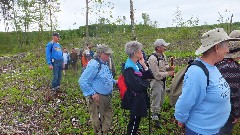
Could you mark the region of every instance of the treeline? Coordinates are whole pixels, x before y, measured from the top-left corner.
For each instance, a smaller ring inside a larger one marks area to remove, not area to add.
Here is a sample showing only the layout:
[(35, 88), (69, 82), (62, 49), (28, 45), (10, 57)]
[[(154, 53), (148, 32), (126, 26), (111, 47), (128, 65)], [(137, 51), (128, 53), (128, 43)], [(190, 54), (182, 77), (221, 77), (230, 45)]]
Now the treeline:
[[(178, 50), (179, 44), (183, 46), (187, 44), (199, 45), (199, 39), (202, 33), (213, 28), (217, 27), (221, 27), (225, 29), (225, 30), (229, 32), (234, 29), (240, 29), (240, 22), (234, 22), (230, 28), (229, 24), (208, 25), (189, 27), (177, 27), (161, 28), (157, 28), (147, 25), (140, 24), (136, 26), (136, 30), (137, 40), (141, 42), (146, 45), (152, 44), (153, 41), (157, 38), (163, 38), (167, 41), (173, 43), (174, 50)], [(0, 41), (1, 39), (0, 46), (1, 46), (0, 53), (2, 54), (14, 52), (19, 52), (41, 47), (45, 47), (46, 42), (51, 40), (51, 31), (33, 31), (31, 32), (0, 32)], [(102, 24), (94, 24), (88, 26), (90, 39), (91, 40), (87, 42), (92, 42), (93, 44), (100, 43), (115, 44), (119, 45), (131, 40), (131, 25), (124, 25)], [(67, 45), (71, 44), (75, 46), (82, 46), (86, 43), (85, 36), (86, 38), (85, 31), (86, 27), (82, 25), (79, 29), (69, 30), (64, 30), (58, 31), (61, 35), (61, 45)], [(189, 48), (190, 51), (193, 48)]]

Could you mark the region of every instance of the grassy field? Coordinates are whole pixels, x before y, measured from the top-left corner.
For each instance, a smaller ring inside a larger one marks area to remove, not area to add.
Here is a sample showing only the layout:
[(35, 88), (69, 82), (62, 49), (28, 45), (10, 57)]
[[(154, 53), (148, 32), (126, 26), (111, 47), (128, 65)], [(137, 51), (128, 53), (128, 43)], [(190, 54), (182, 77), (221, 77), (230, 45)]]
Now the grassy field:
[[(59, 134), (63, 135), (68, 134), (72, 134), (89, 135), (93, 133), (86, 107), (86, 103), (78, 85), (78, 81), (81, 69), (79, 65), (78, 75), (74, 75), (72, 69), (67, 70), (67, 75), (62, 77), (61, 88), (62, 92), (56, 97), (52, 98), (49, 90), (52, 74), (45, 62), (45, 43), (48, 42), (44, 40), (42, 45), (36, 46), (33, 45), (21, 50), (21, 54), (18, 49), (8, 49), (10, 51), (1, 54), (0, 61), (0, 134), (34, 134), (38, 135), (49, 134)], [(183, 36), (190, 31), (186, 31), (183, 35), (181, 30), (167, 29), (152, 30), (144, 29), (138, 32), (138, 41), (144, 44), (144, 49), (148, 55), (152, 53), (153, 48), (152, 44), (154, 40), (161, 37), (172, 44), (167, 50), (166, 55), (175, 57), (175, 65), (177, 66), (177, 70), (187, 63), (187, 59), (195, 58), (194, 51), (199, 45), (199, 37), (196, 33), (200, 32), (195, 30), (195, 36)], [(124, 52), (124, 45), (131, 37), (127, 34), (116, 32), (114, 34), (106, 36), (103, 38), (91, 38), (91, 42), (95, 44), (100, 43), (108, 44), (114, 51), (114, 58), (117, 70), (117, 74), (120, 74), (120, 64), (125, 61), (127, 57)], [(162, 117), (161, 121), (162, 127), (157, 129), (153, 127), (153, 123), (151, 121), (151, 134), (156, 135), (178, 135), (183, 134), (183, 130), (179, 128), (176, 124), (173, 116), (174, 110), (169, 104), (168, 96), (161, 112)], [(116, 135), (121, 135), (125, 133), (129, 113), (120, 108), (120, 100), (118, 90), (113, 91), (112, 101), (114, 113), (114, 116), (109, 134)], [(63, 46), (68, 48), (69, 50), (73, 47), (83, 47), (85, 43), (85, 38), (64, 39), (60, 42)], [(148, 118), (144, 118), (141, 122), (139, 132), (143, 135), (149, 134), (149, 123)], [(237, 135), (240, 133), (240, 126), (239, 124), (235, 127), (233, 135)], [(7, 46), (2, 47), (7, 48)]]

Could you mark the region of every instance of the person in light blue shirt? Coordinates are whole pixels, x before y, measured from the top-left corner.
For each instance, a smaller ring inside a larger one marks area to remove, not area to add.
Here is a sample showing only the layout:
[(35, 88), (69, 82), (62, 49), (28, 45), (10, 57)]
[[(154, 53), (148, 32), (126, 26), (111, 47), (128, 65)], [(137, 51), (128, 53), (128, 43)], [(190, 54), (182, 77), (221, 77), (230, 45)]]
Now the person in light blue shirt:
[(55, 92), (60, 89), (60, 82), (62, 74), (63, 62), (63, 54), (61, 45), (58, 43), (60, 39), (60, 37), (59, 33), (53, 33), (52, 36), (52, 41), (48, 42), (48, 44), (46, 46), (46, 60), (50, 70), (53, 70), (52, 90)]
[(205, 65), (209, 72), (209, 85), (207, 85), (207, 77), (204, 72), (201, 68), (195, 65), (190, 66), (185, 74), (183, 84), (182, 93), (177, 101), (175, 107), (175, 111), (174, 115), (180, 127), (185, 127), (185, 131), (186, 135), (217, 135), (220, 129), (226, 122), (230, 114), (231, 109), (230, 98), (230, 87), (214, 64), (220, 61), (224, 58), (224, 55), (228, 53), (229, 49), (229, 41), (237, 39), (231, 39), (227, 34), (222, 28), (217, 28), (204, 33), (202, 36), (201, 42), (202, 44), (199, 49), (196, 50), (195, 54), (197, 55), (202, 54), (202, 56), (195, 59), (201, 62)]
[(116, 82), (113, 78), (112, 74), (107, 62), (109, 58), (112, 53), (112, 51), (108, 46), (104, 45), (99, 45), (97, 48), (95, 58), (89, 61), (86, 68), (79, 79), (79, 83), (81, 90), (86, 98), (90, 115), (90, 116), (94, 131), (94, 134), (107, 134), (109, 128), (112, 120), (112, 115), (111, 96), (113, 88), (113, 85), (117, 83)]

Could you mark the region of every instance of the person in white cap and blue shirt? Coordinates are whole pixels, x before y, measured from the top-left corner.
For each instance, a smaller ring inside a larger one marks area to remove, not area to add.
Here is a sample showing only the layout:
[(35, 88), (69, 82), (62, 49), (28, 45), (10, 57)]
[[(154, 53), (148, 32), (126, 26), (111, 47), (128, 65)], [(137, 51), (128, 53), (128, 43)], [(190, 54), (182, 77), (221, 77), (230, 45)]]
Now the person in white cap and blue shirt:
[(165, 88), (166, 82), (166, 77), (175, 75), (174, 74), (174, 68), (173, 66), (169, 66), (166, 56), (165, 57), (164, 53), (170, 43), (166, 43), (163, 39), (157, 39), (154, 43), (155, 50), (149, 57), (148, 61), (149, 67), (151, 70), (153, 74), (155, 79), (152, 79), (150, 84), (152, 92), (151, 96), (152, 101), (151, 105), (152, 119), (153, 120), (155, 121), (155, 125), (156, 127), (160, 127), (160, 114), (161, 108), (164, 102), (166, 90)]
[(198, 58), (195, 59), (201, 62), (205, 65), (209, 72), (209, 83), (207, 86), (207, 77), (204, 72), (201, 68), (195, 65), (190, 66), (185, 74), (183, 84), (182, 93), (176, 103), (175, 107), (175, 111), (174, 115), (180, 127), (185, 127), (185, 135), (200, 135), (198, 134), (206, 135), (218, 135), (220, 128), (224, 126), (229, 117), (231, 109), (230, 98), (230, 88), (228, 84), (219, 71), (215, 64), (223, 59), (225, 55), (229, 52), (229, 41), (240, 40), (238, 39), (234, 39), (229, 37), (225, 31), (221, 28), (216, 28), (203, 34), (201, 38), (201, 46), (196, 50), (195, 54), (198, 55), (203, 54)]

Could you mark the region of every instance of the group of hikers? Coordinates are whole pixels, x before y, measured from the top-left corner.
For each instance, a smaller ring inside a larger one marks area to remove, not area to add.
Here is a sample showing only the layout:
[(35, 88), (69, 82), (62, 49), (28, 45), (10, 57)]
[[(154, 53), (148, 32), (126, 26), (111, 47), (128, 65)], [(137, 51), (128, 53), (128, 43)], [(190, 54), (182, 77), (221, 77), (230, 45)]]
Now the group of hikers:
[[(182, 92), (175, 105), (175, 111), (174, 116), (179, 127), (185, 128), (185, 135), (231, 135), (234, 125), (240, 121), (240, 68), (239, 64), (240, 56), (240, 30), (234, 30), (229, 35), (221, 28), (216, 28), (203, 34), (201, 38), (201, 45), (194, 53), (200, 56), (193, 60), (202, 64), (209, 74), (206, 75), (202, 68), (193, 64), (189, 66), (185, 74), (182, 87)], [(155, 49), (148, 59), (144, 56), (143, 45), (137, 41), (130, 41), (125, 44), (125, 52), (128, 57), (122, 65), (122, 73), (127, 89), (121, 101), (121, 108), (130, 111), (129, 120), (127, 127), (127, 135), (135, 135), (139, 134), (138, 130), (141, 119), (148, 115), (148, 108), (151, 108), (151, 118), (154, 122), (155, 128), (161, 128), (160, 115), (162, 106), (165, 99), (167, 77), (174, 76), (175, 66), (169, 64), (168, 60), (164, 53), (170, 43), (166, 43), (163, 39), (157, 39), (153, 44)], [(115, 69), (112, 57), (113, 50), (107, 45), (98, 44), (95, 53), (91, 52), (91, 46), (87, 45), (87, 49), (83, 52), (82, 59), (86, 56), (86, 63), (82, 62), (83, 70), (78, 81), (81, 90), (86, 100), (91, 121), (95, 135), (107, 135), (110, 128), (113, 116), (113, 112), (111, 102), (113, 88), (119, 81), (114, 79), (115, 73)], [(62, 49), (59, 43), (60, 37), (59, 33), (53, 33), (52, 40), (46, 45), (46, 59), (50, 69), (53, 70), (52, 91), (55, 92), (60, 89), (60, 84), (62, 69), (65, 63)], [(147, 92), (150, 88), (150, 94)]]

